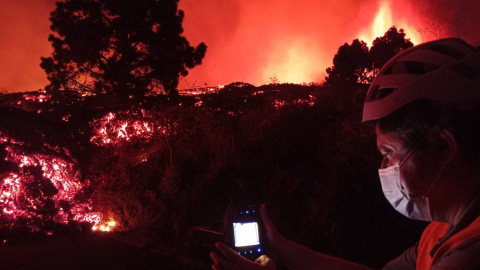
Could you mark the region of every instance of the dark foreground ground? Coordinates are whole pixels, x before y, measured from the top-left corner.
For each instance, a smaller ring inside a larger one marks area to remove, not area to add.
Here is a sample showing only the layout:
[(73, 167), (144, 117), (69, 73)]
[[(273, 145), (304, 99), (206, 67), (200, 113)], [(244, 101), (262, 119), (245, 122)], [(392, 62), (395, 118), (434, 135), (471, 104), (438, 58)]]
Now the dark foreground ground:
[(176, 262), (169, 258), (162, 257), (161, 255), (122, 243), (107, 236), (95, 235), (86, 235), (73, 239), (57, 239), (45, 242), (13, 245), (0, 244), (0, 269), (5, 270), (18, 270), (25, 269), (32, 270), (37, 269), (39, 270), (44, 269), (53, 270), (60, 269), (64, 270), (73, 269), (103, 270), (116, 269), (189, 269), (186, 267)]

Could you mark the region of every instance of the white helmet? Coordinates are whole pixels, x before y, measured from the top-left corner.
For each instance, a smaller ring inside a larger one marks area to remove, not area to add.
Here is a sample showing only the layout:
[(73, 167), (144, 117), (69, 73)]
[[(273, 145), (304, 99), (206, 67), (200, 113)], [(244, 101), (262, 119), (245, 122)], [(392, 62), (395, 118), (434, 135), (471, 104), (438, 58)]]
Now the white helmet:
[(379, 119), (389, 115), (407, 104), (417, 100), (426, 99), (434, 100), (443, 107), (462, 108), (472, 108), (480, 106), (480, 52), (461, 39), (449, 38), (425, 43), (402, 51), (384, 65), (368, 90), (364, 105), (362, 122)]

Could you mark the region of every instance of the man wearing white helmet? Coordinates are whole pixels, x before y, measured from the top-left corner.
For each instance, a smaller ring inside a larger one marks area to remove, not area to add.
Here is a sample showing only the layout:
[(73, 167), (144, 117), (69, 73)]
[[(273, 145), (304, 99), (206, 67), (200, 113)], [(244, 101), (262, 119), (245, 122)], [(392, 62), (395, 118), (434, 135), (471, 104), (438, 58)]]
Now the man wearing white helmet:
[[(380, 181), (385, 196), (396, 210), (409, 218), (431, 222), (424, 231), (418, 243), (383, 267), (388, 270), (405, 269), (480, 269), (480, 53), (462, 40), (452, 38), (425, 43), (403, 51), (389, 61), (381, 70), (369, 89), (365, 102), (362, 121), (375, 123), (377, 138), (377, 146), (383, 157), (379, 170)], [(263, 206), (261, 211), (275, 260), (291, 269), (369, 269), (364, 266), (315, 252), (283, 238), (268, 218)], [(222, 244), (217, 245), (224, 258), (212, 253), (215, 269), (275, 269), (275, 262), (263, 255), (253, 264)]]

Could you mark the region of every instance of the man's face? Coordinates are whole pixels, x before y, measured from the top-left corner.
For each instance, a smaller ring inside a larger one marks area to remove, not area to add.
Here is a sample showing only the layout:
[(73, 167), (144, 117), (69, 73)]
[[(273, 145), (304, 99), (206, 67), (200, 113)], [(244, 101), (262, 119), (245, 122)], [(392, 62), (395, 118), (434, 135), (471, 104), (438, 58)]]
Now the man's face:
[(425, 194), (432, 181), (436, 174), (436, 170), (438, 167), (438, 161), (435, 156), (432, 156), (432, 152), (428, 148), (428, 140), (420, 141), (418, 147), (412, 152), (412, 148), (406, 147), (403, 139), (388, 132), (381, 131), (377, 123), (376, 127), (377, 147), (383, 157), (380, 168), (384, 168), (395, 165), (399, 165), (403, 161), (400, 167), (400, 173), (403, 187), (404, 187), (409, 195), (414, 196), (421, 196)]

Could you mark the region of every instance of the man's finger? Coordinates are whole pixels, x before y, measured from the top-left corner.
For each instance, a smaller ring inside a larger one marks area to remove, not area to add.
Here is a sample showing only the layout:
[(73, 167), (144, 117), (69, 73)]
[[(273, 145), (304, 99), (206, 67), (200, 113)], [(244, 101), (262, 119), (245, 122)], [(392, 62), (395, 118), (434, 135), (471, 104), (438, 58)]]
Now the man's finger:
[(260, 206), (259, 211), (260, 209), (260, 214), (264, 224), (267, 229), (267, 231), (275, 231), (276, 229), (276, 228), (273, 223), (268, 216), (266, 209), (266, 204), (264, 203), (263, 202)]
[(231, 270), (235, 268), (228, 262), (220, 256), (214, 252), (213, 252), (209, 254), (214, 264), (212, 267), (213, 269), (218, 270)]
[(216, 247), (224, 257), (234, 265), (242, 266), (246, 263), (250, 263), (250, 261), (240, 255), (225, 244), (218, 241), (215, 245)]
[(269, 261), (269, 257), (265, 255), (262, 255), (256, 259), (255, 262), (255, 263), (260, 264), (261, 264), (267, 261), (268, 259)]

